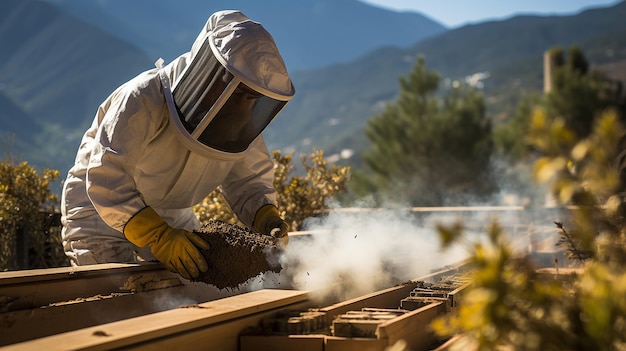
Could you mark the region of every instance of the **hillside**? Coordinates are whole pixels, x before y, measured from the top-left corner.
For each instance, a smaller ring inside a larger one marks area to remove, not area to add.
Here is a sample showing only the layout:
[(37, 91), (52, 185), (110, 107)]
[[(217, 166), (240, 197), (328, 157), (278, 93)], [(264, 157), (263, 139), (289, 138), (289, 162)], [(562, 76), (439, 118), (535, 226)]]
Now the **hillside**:
[[(185, 6), (166, 0), (107, 1), (39, 0), (8, 0), (0, 2), (0, 45), (4, 48), (0, 53), (0, 134), (12, 144), (13, 152), (40, 166), (52, 167), (64, 172), (70, 167), (82, 133), (90, 122), (100, 102), (121, 83), (146, 69), (153, 67), (153, 62), (159, 57), (171, 58), (188, 49), (207, 16), (216, 9), (234, 6), (235, 2), (186, 1)], [(242, 6), (253, 15), (274, 23), (280, 36), (288, 43), (294, 62), (303, 64), (336, 62), (369, 50), (385, 40), (407, 46), (423, 37), (446, 30), (439, 23), (418, 14), (401, 14), (368, 6), (355, 0), (330, 1), (316, 0), (305, 2), (291, 2), (272, 7), (257, 2), (241, 1)], [(359, 23), (377, 22), (381, 19), (396, 24), (382, 30), (370, 26), (357, 28)], [(341, 28), (342, 36), (328, 41), (337, 28)], [(300, 45), (305, 40), (309, 40), (308, 45)]]
[[(324, 69), (297, 73), (293, 76), (299, 92), (279, 118), (271, 126), (268, 136), (269, 141), (281, 140), (275, 147), (307, 151), (313, 144), (335, 153), (345, 148), (361, 148), (364, 144), (363, 128), (370, 117), (380, 111), (385, 102), (395, 99), (398, 89), (398, 77), (407, 75), (419, 55), (425, 56), (427, 68), (439, 72), (443, 78), (458, 79), (480, 72), (488, 72), (490, 77), (483, 81), (490, 114), (510, 112), (524, 92), (540, 91), (543, 77), (543, 52), (554, 46), (568, 47), (579, 42), (584, 51), (590, 51), (592, 62), (619, 61), (626, 47), (623, 40), (626, 29), (626, 1), (612, 7), (589, 10), (573, 16), (520, 16), (505, 20), (465, 26), (422, 41), (408, 49), (382, 48), (346, 65), (337, 65)], [(506, 84), (515, 81), (516, 85)]]
[(17, 139), (27, 139), (31, 135), (41, 132), (41, 128), (34, 118), (27, 113), (11, 99), (0, 89), (0, 131), (6, 132), (14, 134)]
[(10, 133), (17, 137), (15, 153), (22, 155), (35, 164), (66, 170), (71, 164), (81, 136), (77, 129), (85, 129), (92, 119), (98, 105), (117, 85), (153, 64), (144, 54), (127, 43), (113, 37), (90, 25), (60, 11), (52, 5), (40, 1), (4, 0), (0, 2), (0, 69), (0, 83), (2, 90), (0, 101), (0, 130), (3, 134)]
[[(626, 24), (621, 20), (626, 14), (626, 2), (616, 6), (586, 11), (577, 15), (557, 17), (525, 16), (461, 27), (415, 43), (407, 48), (394, 45), (381, 46), (354, 60), (313, 70), (296, 70), (291, 73), (298, 94), (267, 130), (266, 137), (269, 147), (307, 152), (313, 147), (325, 149), (329, 153), (351, 148), (358, 152), (366, 143), (362, 132), (367, 120), (397, 95), (399, 76), (405, 76), (411, 69), (418, 55), (425, 55), (427, 67), (439, 71), (444, 78), (457, 79), (479, 72), (489, 72), (489, 77), (484, 81), (490, 115), (507, 115), (525, 92), (541, 89), (543, 51), (551, 47), (581, 43), (594, 63), (609, 65), (624, 59)], [(144, 51), (131, 44), (132, 40), (122, 40), (99, 28), (67, 14), (46, 2), (31, 0), (5, 0), (0, 3), (0, 44), (5, 49), (0, 52), (0, 132), (11, 131), (19, 136), (15, 144), (27, 160), (38, 165), (59, 169), (63, 173), (70, 167), (81, 136), (103, 98), (122, 82), (153, 65), (153, 60)], [(317, 42), (306, 41), (292, 45), (298, 47), (324, 47), (329, 37), (319, 36)], [(111, 0), (103, 3), (115, 3), (121, 0)]]
[(290, 71), (307, 70), (353, 60), (383, 45), (407, 47), (425, 38), (444, 32), (446, 28), (438, 22), (419, 13), (409, 12), (400, 13), (368, 5), (356, 0), (318, 0), (296, 1), (272, 0), (257, 1), (245, 0), (187, 0), (176, 2), (169, 0), (116, 0), (100, 1), (78, 0), (47, 0), (65, 11), (85, 20), (101, 29), (142, 49), (152, 58), (163, 57), (167, 62), (189, 49), (201, 27), (211, 13), (224, 9), (238, 9), (262, 24), (273, 34)]

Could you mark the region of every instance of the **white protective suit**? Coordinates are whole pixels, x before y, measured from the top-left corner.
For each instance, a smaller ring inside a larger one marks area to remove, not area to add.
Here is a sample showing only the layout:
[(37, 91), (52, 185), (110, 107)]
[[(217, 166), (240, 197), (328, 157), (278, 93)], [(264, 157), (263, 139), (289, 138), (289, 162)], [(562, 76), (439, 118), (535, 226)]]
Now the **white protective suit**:
[[(220, 186), (230, 206), (242, 222), (250, 226), (258, 209), (265, 204), (275, 204), (276, 197), (273, 185), (273, 164), (261, 134), (256, 136), (246, 149), (240, 152), (226, 152), (198, 144), (183, 129), (172, 98), (172, 92), (205, 44), (210, 40), (213, 53), (237, 80), (268, 95), (281, 98), (286, 101), (293, 95), (294, 91), (281, 58), (269, 36), (242, 44), (231, 39), (238, 37), (236, 26), (248, 26), (251, 21), (238, 11), (222, 11), (212, 15), (195, 41), (191, 51), (182, 55), (166, 66), (146, 71), (119, 87), (100, 105), (92, 125), (84, 134), (75, 161), (65, 181), (62, 197), (62, 236), (64, 249), (74, 265), (134, 261), (136, 251), (144, 259), (154, 259), (149, 249), (141, 250), (126, 239), (123, 233), (124, 227), (132, 216), (148, 206), (153, 208), (170, 226), (191, 231), (201, 226), (190, 207), (202, 201), (211, 191)], [(253, 65), (248, 60), (258, 61), (254, 55), (265, 55), (269, 52), (271, 64)]]

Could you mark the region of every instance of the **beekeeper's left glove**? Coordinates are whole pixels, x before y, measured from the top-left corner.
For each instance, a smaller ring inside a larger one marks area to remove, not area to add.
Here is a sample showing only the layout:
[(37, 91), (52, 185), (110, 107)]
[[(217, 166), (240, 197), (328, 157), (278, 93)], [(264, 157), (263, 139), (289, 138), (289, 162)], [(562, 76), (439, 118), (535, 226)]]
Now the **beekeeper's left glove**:
[(198, 248), (209, 249), (209, 244), (198, 235), (182, 229), (176, 229), (171, 227), (150, 207), (146, 207), (133, 216), (126, 225), (124, 229), (124, 234), (129, 241), (140, 247), (151, 246), (151, 250), (155, 257), (164, 264), (168, 270), (178, 273), (186, 279), (197, 278), (201, 272), (207, 271), (208, 267), (206, 260)]
[(253, 229), (257, 232), (262, 234), (271, 236), (274, 238), (284, 246), (286, 246), (288, 242), (289, 225), (280, 217), (278, 210), (275, 205), (268, 204), (261, 207), (256, 214), (253, 223)]

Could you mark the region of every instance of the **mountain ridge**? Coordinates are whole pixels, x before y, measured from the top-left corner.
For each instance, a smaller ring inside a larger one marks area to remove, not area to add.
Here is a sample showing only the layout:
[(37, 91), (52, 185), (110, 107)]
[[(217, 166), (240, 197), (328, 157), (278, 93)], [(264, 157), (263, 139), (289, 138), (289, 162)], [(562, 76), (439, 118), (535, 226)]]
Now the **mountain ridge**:
[[(407, 47), (424, 38), (441, 33), (447, 29), (442, 24), (420, 13), (400, 13), (374, 6), (355, 0), (314, 0), (291, 2), (280, 0), (267, 0), (260, 2), (245, 0), (215, 0), (208, 2), (201, 0), (186, 0), (178, 3), (167, 0), (109, 0), (105, 2), (78, 0), (46, 0), (74, 16), (87, 19), (97, 27), (133, 44), (142, 49), (155, 59), (162, 57), (168, 62), (188, 50), (210, 14), (221, 9), (239, 9), (250, 18), (263, 24), (273, 36), (290, 71), (314, 69), (341, 62), (348, 62), (378, 46), (386, 44)], [(380, 28), (381, 22), (386, 27)]]
[[(504, 66), (536, 57), (536, 74), (543, 75), (542, 54), (553, 46), (567, 46), (609, 33), (626, 31), (626, 1), (610, 7), (585, 10), (573, 16), (516, 16), (506, 20), (467, 25), (421, 41), (407, 49), (381, 48), (371, 52), (348, 65), (337, 65), (321, 70), (294, 73), (294, 82), (304, 81), (308, 83), (300, 86), (299, 92), (285, 109), (280, 118), (274, 121), (267, 133), (272, 147), (292, 149), (301, 152), (309, 146), (300, 142), (303, 131), (323, 145), (336, 144), (332, 148), (334, 153), (343, 148), (337, 144), (341, 138), (354, 139), (353, 133), (361, 133), (369, 117), (379, 112), (384, 104), (395, 99), (399, 86), (397, 77), (408, 75), (418, 56), (423, 55), (428, 69), (439, 72), (443, 79), (464, 79), (467, 75), (488, 71), (497, 71)], [(271, 144), (280, 135), (285, 135), (296, 115), (307, 124), (295, 129), (293, 138), (283, 137), (283, 144)], [(484, 81), (484, 93), (496, 91), (499, 87), (489, 84), (497, 78), (492, 77)], [(324, 82), (333, 81), (337, 76), (342, 78), (332, 85), (335, 91), (324, 95)], [(351, 132), (336, 127), (350, 125), (357, 126)], [(328, 99), (344, 99), (343, 103), (329, 103)], [(350, 91), (359, 86), (358, 92)], [(517, 38), (515, 43), (509, 38)], [(343, 111), (350, 111), (349, 115)]]
[[(536, 76), (542, 74), (541, 53), (554, 45), (562, 45), (607, 36), (608, 40), (598, 45), (610, 46), (619, 41), (607, 31), (626, 29), (616, 18), (623, 17), (626, 6), (623, 2), (612, 7), (587, 10), (572, 16), (521, 16), (505, 20), (470, 25), (443, 32), (404, 48), (397, 45), (380, 46), (348, 62), (342, 62), (310, 70), (295, 70), (291, 73), (297, 93), (281, 114), (268, 128), (265, 134), (269, 148), (308, 152), (312, 147), (338, 152), (345, 148), (352, 148), (358, 153), (364, 142), (362, 132), (367, 120), (395, 98), (398, 92), (398, 77), (408, 75), (418, 55), (425, 55), (427, 68), (439, 71), (445, 79), (463, 79), (465, 75), (487, 70), (494, 74), (484, 82), (486, 94), (505, 86), (515, 95), (515, 90), (536, 89)], [(39, 166), (59, 169), (63, 174), (71, 165), (81, 137), (103, 99), (121, 83), (152, 67), (154, 59), (143, 50), (92, 25), (65, 13), (50, 3), (32, 0), (4, 0), (0, 5), (0, 45), (11, 50), (1, 51), (9, 58), (0, 60), (0, 92), (6, 99), (0, 97), (0, 131), (16, 133), (17, 151)], [(595, 57), (612, 62), (619, 59), (624, 46), (620, 41), (615, 48), (615, 57), (604, 57), (602, 46), (594, 47)], [(492, 33), (503, 34), (486, 42), (475, 40)], [(527, 81), (532, 87), (509, 84), (515, 80)], [(60, 22), (42, 29), (41, 23), (53, 23), (52, 18)], [(519, 41), (511, 50), (510, 36)], [(18, 125), (10, 118), (18, 118), (25, 122)], [(5, 19), (13, 13), (15, 24)], [(516, 66), (523, 61), (525, 71)], [(493, 101), (503, 98), (490, 96)], [(490, 109), (502, 107), (490, 105)], [(514, 65), (515, 72), (509, 72)], [(588, 28), (588, 33), (580, 33)]]
[[(66, 171), (72, 163), (80, 138), (76, 128), (86, 129), (93, 117), (100, 102), (119, 84), (147, 67), (150, 61), (144, 54), (127, 43), (103, 33), (98, 29), (59, 10), (50, 4), (39, 1), (3, 0), (0, 4), (0, 44), (3, 48), (0, 63), (0, 84), (3, 94), (7, 99), (0, 114), (3, 121), (0, 125), (13, 126), (1, 131), (9, 138), (7, 134), (16, 136), (16, 153), (25, 155), (32, 162), (42, 167), (49, 167)], [(25, 131), (8, 122), (19, 114), (33, 129), (27, 139), (22, 141)], [(7, 101), (13, 102), (14, 107), (9, 107)], [(33, 126), (29, 119), (34, 120), (37, 127)], [(17, 106), (22, 113), (15, 112)]]

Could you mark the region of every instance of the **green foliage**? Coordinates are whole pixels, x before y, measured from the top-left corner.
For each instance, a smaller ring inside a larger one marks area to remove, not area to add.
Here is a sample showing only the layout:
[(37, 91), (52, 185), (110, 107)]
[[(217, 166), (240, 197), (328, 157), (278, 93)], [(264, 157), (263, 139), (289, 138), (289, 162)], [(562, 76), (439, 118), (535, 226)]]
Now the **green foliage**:
[[(537, 160), (535, 167), (535, 174), (540, 182), (553, 181), (551, 190), (553, 196), (559, 204), (576, 205), (576, 215), (570, 225), (574, 228), (568, 234), (571, 238), (566, 237), (566, 242), (576, 242), (576, 252), (581, 252), (593, 260), (619, 268), (626, 264), (626, 238), (623, 232), (626, 225), (623, 214), (622, 199), (617, 195), (622, 191), (618, 172), (614, 162), (619, 151), (620, 144), (626, 133), (624, 127), (617, 114), (613, 111), (605, 112), (596, 122), (592, 133), (585, 139), (578, 141), (572, 138), (573, 133), (564, 128), (562, 119), (557, 118), (552, 121), (546, 121), (546, 115), (538, 111), (533, 118), (532, 136), (544, 156)], [(541, 142), (550, 139), (549, 143)]]
[[(626, 135), (624, 127), (615, 112), (606, 112), (597, 120), (587, 138), (579, 139), (566, 127), (563, 118), (549, 118), (543, 109), (537, 109), (533, 115), (529, 133), (532, 144), (543, 155), (535, 163), (534, 173), (539, 183), (549, 183), (551, 192), (559, 204), (575, 205), (567, 224), (558, 223), (558, 229), (572, 228), (562, 238), (563, 245), (569, 245), (574, 258), (584, 257), (585, 263), (579, 275), (560, 280), (537, 273), (536, 268), (529, 259), (515, 253), (501, 228), (495, 222), (490, 229), (487, 242), (468, 245), (471, 263), (475, 269), (472, 279), (472, 286), (454, 316), (437, 320), (432, 326), (442, 335), (462, 333), (472, 338), (481, 350), (493, 350), (503, 346), (516, 350), (626, 350), (626, 276), (626, 220), (621, 214), (621, 201), (615, 196), (619, 189), (618, 173), (613, 162), (622, 138)], [(450, 227), (442, 226), (438, 229), (445, 245), (459, 241), (462, 236), (462, 226)]]
[(494, 139), (499, 154), (513, 162), (525, 160), (533, 150), (527, 137), (530, 124), (530, 118), (535, 107), (542, 106), (550, 116), (558, 116), (563, 119), (564, 125), (579, 138), (585, 137), (591, 129), (592, 122), (598, 113), (609, 107), (616, 107), (623, 103), (620, 96), (616, 96), (607, 83), (607, 79), (598, 72), (589, 68), (589, 64), (582, 52), (577, 46), (573, 46), (569, 50), (566, 58), (562, 48), (556, 47), (549, 50), (548, 54), (554, 65), (552, 79), (552, 90), (542, 97), (531, 94), (526, 95), (521, 98), (516, 113), (504, 123), (498, 125), (494, 131)]
[[(55, 170), (46, 169), (40, 174), (26, 162), (16, 164), (8, 157), (0, 165), (0, 269), (11, 270), (19, 268), (17, 260), (17, 241), (21, 240), (34, 250), (37, 256), (35, 262), (31, 263), (30, 268), (37, 267), (41, 268), (62, 265), (65, 258), (58, 233), (51, 233), (46, 223), (46, 213), (54, 213), (54, 205), (57, 201), (56, 196), (50, 192), (50, 184), (58, 178), (59, 172)], [(27, 237), (18, 237), (20, 234)]]
[(426, 70), (424, 59), (420, 58), (415, 67), (410, 73), (408, 79), (401, 77), (400, 82), (401, 90), (399, 99), (396, 104), (388, 104), (384, 112), (368, 121), (366, 134), (372, 143), (371, 149), (364, 157), (366, 164), (377, 174), (389, 183), (395, 178), (408, 178), (417, 173), (419, 166), (417, 160), (411, 161), (413, 155), (423, 158), (428, 158), (423, 149), (421, 155), (417, 152), (421, 145), (416, 144), (420, 138), (428, 137), (434, 125), (427, 120), (438, 110), (437, 101), (431, 97), (437, 92), (440, 78), (438, 74)]
[(350, 168), (334, 165), (330, 166), (322, 150), (314, 150), (308, 155), (301, 155), (300, 159), (304, 175), (295, 175), (295, 169), (292, 163), (292, 155), (283, 155), (277, 150), (272, 153), (274, 161), (277, 166), (274, 185), (277, 190), (277, 200), (281, 214), (293, 230), (300, 230), (306, 219), (323, 213), (323, 211), (329, 208), (334, 197), (346, 191), (347, 184), (350, 179)]
[[(277, 201), (280, 214), (290, 226), (290, 231), (300, 230), (305, 220), (320, 214), (328, 208), (333, 197), (346, 191), (346, 187), (350, 177), (350, 167), (342, 167), (335, 165), (329, 166), (322, 150), (314, 150), (310, 155), (302, 155), (300, 159), (304, 175), (297, 175), (295, 167), (292, 162), (292, 155), (283, 155), (277, 149), (273, 154), (273, 160), (276, 166), (273, 186), (277, 189)], [(219, 189), (215, 189), (201, 204), (194, 206), (194, 211), (202, 222), (214, 219), (241, 224), (226, 202)]]
[(498, 125), (494, 128), (493, 136), (494, 140), (494, 146), (497, 151), (498, 155), (512, 163), (525, 160), (528, 156), (531, 150), (530, 145), (525, 137), (527, 135), (530, 123), (530, 117), (535, 106), (537, 106), (541, 100), (536, 94), (531, 94), (524, 97), (520, 102), (514, 115), (505, 122)]
[(192, 209), (202, 224), (212, 220), (218, 220), (232, 224), (244, 225), (242, 224), (229, 206), (219, 188), (217, 188), (209, 194), (201, 203), (194, 205)]
[[(491, 123), (486, 117), (483, 97), (476, 90), (462, 86), (453, 88), (443, 99), (437, 98), (440, 78), (438, 74), (427, 69), (421, 56), (407, 78), (400, 77), (401, 90), (399, 99), (394, 104), (388, 104), (384, 112), (368, 121), (366, 133), (371, 142), (371, 148), (364, 156), (365, 163), (376, 175), (375, 181), (381, 191), (390, 191), (394, 198), (416, 205), (442, 205), (456, 194), (475, 197), (489, 195), (494, 189), (493, 182), (489, 182), (490, 172), (489, 164), (493, 146), (491, 135)], [(457, 203), (464, 200), (456, 197)]]
[[(464, 333), (475, 340), (479, 350), (496, 350), (503, 346), (509, 346), (513, 350), (574, 350), (577, 340), (573, 332), (567, 328), (568, 318), (569, 300), (561, 300), (565, 292), (569, 287), (552, 278), (537, 274), (529, 261), (515, 255), (511, 245), (507, 240), (499, 224), (495, 221), (488, 230), (487, 242), (470, 245), (471, 254), (469, 263), (475, 269), (471, 279), (473, 285), (463, 297), (457, 314), (448, 319), (439, 319), (432, 325), (439, 334)], [(446, 228), (440, 227), (440, 231), (459, 236), (461, 228)]]
[[(511, 243), (507, 242), (507, 235), (495, 222), (490, 229), (485, 243), (468, 244), (471, 265), (475, 268), (471, 286), (455, 315), (437, 320), (432, 326), (442, 335), (461, 333), (470, 337), (481, 350), (507, 349), (522, 350), (626, 350), (626, 214), (622, 197), (626, 183), (619, 180), (624, 161), (617, 156), (623, 154), (626, 129), (619, 109), (610, 107), (624, 106), (620, 96), (608, 94), (604, 81), (591, 70), (581, 52), (574, 48), (566, 60), (559, 49), (551, 50), (552, 60), (560, 65), (555, 73), (554, 89), (527, 114), (516, 121), (525, 144), (536, 153), (533, 170), (534, 178), (539, 185), (547, 185), (556, 206), (568, 206), (561, 221), (555, 222), (559, 239), (556, 245), (564, 248), (579, 270), (576, 275), (555, 277), (537, 273), (535, 265), (527, 257), (513, 251)], [(444, 245), (462, 241), (463, 229), (460, 224), (438, 227)], [(521, 109), (528, 112), (528, 105)]]
[[(615, 101), (612, 101), (605, 88), (605, 78), (595, 72), (590, 71), (588, 62), (578, 47), (574, 46), (570, 48), (567, 58), (556, 59), (560, 64), (555, 65), (552, 79), (553, 87), (546, 97), (546, 106), (549, 115), (563, 118), (568, 128), (581, 138), (586, 136), (591, 129), (591, 125), (598, 112), (608, 107), (614, 106)], [(562, 50), (556, 48), (552, 50), (552, 54), (558, 57), (563, 55)]]
[[(494, 131), (494, 139), (499, 159), (503, 160), (505, 166), (501, 166), (500, 179), (506, 179), (507, 183), (524, 192), (526, 196), (541, 201), (535, 194), (539, 188), (527, 174), (537, 155), (539, 148), (547, 146), (536, 144), (554, 143), (560, 137), (558, 133), (570, 133), (565, 137), (573, 142), (588, 135), (592, 126), (592, 122), (600, 113), (608, 108), (615, 108), (624, 112), (625, 100), (615, 84), (594, 69), (590, 69), (590, 64), (577, 46), (572, 46), (566, 56), (563, 49), (556, 47), (547, 52), (553, 64), (552, 89), (542, 97), (531, 94), (522, 97), (516, 113), (505, 122), (497, 125)], [(553, 125), (551, 137), (543, 140), (530, 140), (528, 136), (530, 131), (533, 112), (536, 107), (543, 108), (543, 113), (554, 118), (558, 116), (560, 122)]]

